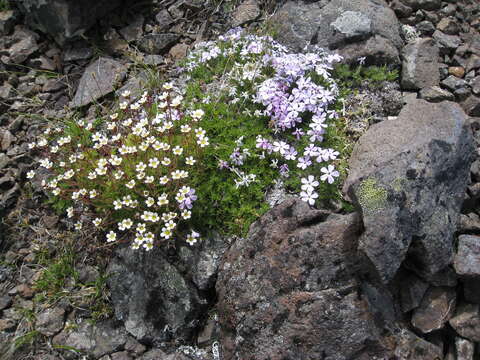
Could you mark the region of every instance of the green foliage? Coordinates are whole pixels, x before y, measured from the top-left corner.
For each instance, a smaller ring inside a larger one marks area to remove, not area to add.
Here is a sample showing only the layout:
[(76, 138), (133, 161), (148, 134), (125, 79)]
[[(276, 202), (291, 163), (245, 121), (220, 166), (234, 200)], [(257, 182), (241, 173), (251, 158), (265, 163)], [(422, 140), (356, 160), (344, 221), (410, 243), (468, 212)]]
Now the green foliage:
[(10, 4), (8, 0), (0, 0), (0, 11), (4, 11), (12, 9), (11, 8)]
[(360, 65), (354, 67), (347, 64), (338, 64), (334, 70), (333, 76), (347, 88), (358, 87), (365, 83), (375, 86), (379, 86), (382, 82), (387, 81), (392, 82), (398, 79), (399, 74), (397, 69), (389, 70), (388, 66), (369, 66), (367, 67)]

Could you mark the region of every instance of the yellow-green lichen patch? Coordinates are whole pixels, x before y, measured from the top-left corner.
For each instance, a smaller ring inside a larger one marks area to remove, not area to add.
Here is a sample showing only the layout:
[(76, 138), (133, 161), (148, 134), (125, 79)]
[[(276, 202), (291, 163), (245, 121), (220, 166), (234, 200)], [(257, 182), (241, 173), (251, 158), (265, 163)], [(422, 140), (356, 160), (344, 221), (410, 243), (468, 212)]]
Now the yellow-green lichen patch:
[(357, 197), (360, 204), (364, 212), (374, 212), (384, 208), (387, 200), (387, 190), (378, 185), (376, 180), (372, 178), (367, 178), (361, 182), (358, 190)]

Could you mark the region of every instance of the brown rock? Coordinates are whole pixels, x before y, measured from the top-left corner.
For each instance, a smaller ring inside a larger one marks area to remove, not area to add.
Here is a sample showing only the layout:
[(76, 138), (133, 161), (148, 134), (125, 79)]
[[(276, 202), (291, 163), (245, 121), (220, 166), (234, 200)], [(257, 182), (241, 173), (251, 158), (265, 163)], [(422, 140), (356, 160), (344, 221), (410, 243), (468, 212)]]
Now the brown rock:
[(449, 67), (448, 70), (449, 74), (453, 75), (459, 78), (463, 78), (465, 74), (465, 70), (463, 67), (459, 66), (451, 66), (453, 67)]
[(0, 319), (0, 332), (5, 331), (11, 330), (15, 328), (16, 326), (16, 322), (12, 320), (7, 318), (8, 319)]
[(457, 333), (463, 337), (476, 342), (480, 342), (480, 323), (479, 304), (462, 304), (457, 310), (454, 317), (450, 319), (449, 324), (454, 328)]
[(245, 0), (236, 8), (232, 15), (233, 19), (232, 23), (233, 27), (239, 26), (245, 23), (253, 21), (258, 18), (261, 14), (260, 10), (258, 6), (257, 0)]
[(36, 322), (36, 329), (42, 334), (46, 336), (52, 336), (58, 333), (62, 330), (64, 325), (65, 309), (61, 307), (56, 307), (54, 308), (49, 308), (37, 315)]
[(415, 311), (412, 317), (412, 325), (423, 333), (429, 333), (435, 330), (443, 329), (445, 323), (450, 319), (453, 314), (455, 309), (456, 295), (455, 289), (444, 287), (432, 287), (426, 293), (419, 307)]
[(175, 61), (183, 59), (186, 55), (189, 48), (190, 47), (186, 44), (180, 43), (175, 45), (170, 49), (169, 54)]

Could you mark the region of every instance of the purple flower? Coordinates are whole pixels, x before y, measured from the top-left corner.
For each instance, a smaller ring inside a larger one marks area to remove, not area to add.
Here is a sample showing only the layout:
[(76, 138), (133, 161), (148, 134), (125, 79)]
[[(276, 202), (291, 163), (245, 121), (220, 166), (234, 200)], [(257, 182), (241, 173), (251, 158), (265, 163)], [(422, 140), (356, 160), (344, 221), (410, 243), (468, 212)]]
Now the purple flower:
[(284, 177), (288, 177), (289, 175), (289, 168), (287, 164), (284, 164), (280, 166), (279, 170), (280, 176)]
[(197, 200), (197, 196), (195, 194), (195, 189), (191, 189), (185, 196), (185, 200), (183, 201), (179, 204), (179, 208), (183, 210), (184, 208), (191, 209), (193, 206), (193, 202)]
[(239, 148), (235, 148), (231, 155), (230, 156), (232, 163), (238, 166), (239, 166), (243, 165), (243, 161), (245, 157), (244, 154), (241, 153)]
[(294, 147), (291, 147), (285, 152), (284, 157), (287, 160), (295, 160), (297, 155), (297, 152)]
[(305, 134), (303, 130), (299, 128), (295, 128), (295, 129), (292, 133), (295, 137), (296, 135), (297, 140), (298, 140)]
[(223, 160), (219, 160), (218, 164), (218, 168), (221, 169), (230, 169), (229, 163), (228, 162)]
[(305, 157), (300, 157), (298, 160), (297, 167), (302, 169), (304, 170), (312, 164), (312, 162), (309, 156), (303, 156)]

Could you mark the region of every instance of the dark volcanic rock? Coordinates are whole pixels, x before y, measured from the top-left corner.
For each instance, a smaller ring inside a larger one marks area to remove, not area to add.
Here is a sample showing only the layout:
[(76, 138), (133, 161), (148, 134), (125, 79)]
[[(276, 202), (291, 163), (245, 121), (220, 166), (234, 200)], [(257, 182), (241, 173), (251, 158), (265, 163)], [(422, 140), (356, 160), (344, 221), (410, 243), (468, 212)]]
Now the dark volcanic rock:
[(178, 340), (188, 340), (198, 324), (198, 319), (207, 302), (201, 300), (198, 291), (192, 283), (182, 276), (178, 269), (167, 261), (158, 248), (148, 252), (137, 251), (130, 248), (124, 248), (119, 250), (107, 269), (110, 276), (108, 282), (110, 289), (116, 317), (120, 320), (124, 321), (126, 330), (140, 341), (157, 343), (168, 340), (172, 336)]
[(418, 307), (420, 304), (429, 286), (427, 283), (416, 276), (411, 274), (404, 278), (400, 283), (400, 295), (402, 311), (404, 312), (408, 312)]
[(371, 262), (377, 273), (384, 282), (388, 282), (393, 278), (401, 264), (408, 257), (407, 265), (422, 276), (433, 275), (448, 266), (453, 258), (453, 238), (469, 176), (470, 165), (473, 159), (473, 142), (470, 130), (467, 125), (465, 113), (456, 103), (444, 102), (436, 104), (416, 99), (403, 108), (397, 120), (386, 121), (373, 125), (359, 140), (350, 159), (350, 173), (344, 185), (344, 192), (348, 194), (362, 212), (365, 231), (360, 240), (359, 248)]
[(402, 88), (409, 90), (416, 90), (431, 86), (438, 86), (440, 79), (439, 66), (437, 61), (438, 55), (438, 49), (431, 38), (422, 38), (406, 45), (403, 50), (402, 78), (401, 81)]
[(146, 35), (138, 41), (138, 45), (140, 49), (148, 54), (162, 54), (166, 52), (179, 38), (177, 34), (164, 33), (162, 34), (150, 34)]
[(480, 342), (480, 321), (479, 304), (464, 304), (458, 308), (456, 313), (454, 317), (450, 319), (449, 324), (454, 328), (457, 333), (463, 337), (476, 342)]
[[(399, 33), (399, 24), (394, 13), (383, 0), (335, 0), (329, 2), (323, 1), (308, 3), (289, 1), (284, 4), (275, 15), (274, 20), (279, 25), (279, 41), (296, 50), (302, 50), (306, 45), (317, 44), (322, 48), (338, 49), (339, 53), (347, 58), (347, 62), (355, 62), (359, 56), (367, 56), (367, 61), (372, 62), (383, 47), (396, 64), (399, 60), (398, 51), (403, 44)], [(380, 41), (381, 45), (375, 45)]]
[(458, 249), (454, 261), (454, 266), (456, 271), (458, 275), (468, 277), (480, 277), (480, 236), (460, 235), (458, 241)]
[(86, 68), (78, 86), (75, 96), (72, 102), (73, 107), (78, 107), (86, 105), (108, 94), (114, 90), (116, 85), (120, 83), (125, 78), (127, 71), (127, 67), (118, 61), (108, 58), (100, 58)]
[(427, 87), (420, 90), (419, 95), (420, 98), (430, 102), (452, 101), (454, 101), (455, 97), (452, 93), (437, 86), (433, 86), (431, 87)]
[(323, 222), (326, 213), (311, 209), (304, 202), (288, 199), (273, 209), (252, 225), (247, 239), (238, 239), (228, 251), (222, 263), (217, 283), (218, 305), (221, 327), (221, 336), (226, 359), (254, 359), (258, 360), (275, 359), (348, 359), (354, 357), (369, 359), (384, 354), (365, 296), (358, 296), (358, 284), (356, 280), (355, 251), (360, 223), (357, 215), (331, 215)]
[(27, 23), (32, 27), (40, 30), (54, 37), (57, 42), (62, 44), (67, 40), (82, 34), (92, 26), (100, 18), (104, 16), (121, 4), (123, 0), (18, 0), (17, 2), (21, 10), (25, 13)]

